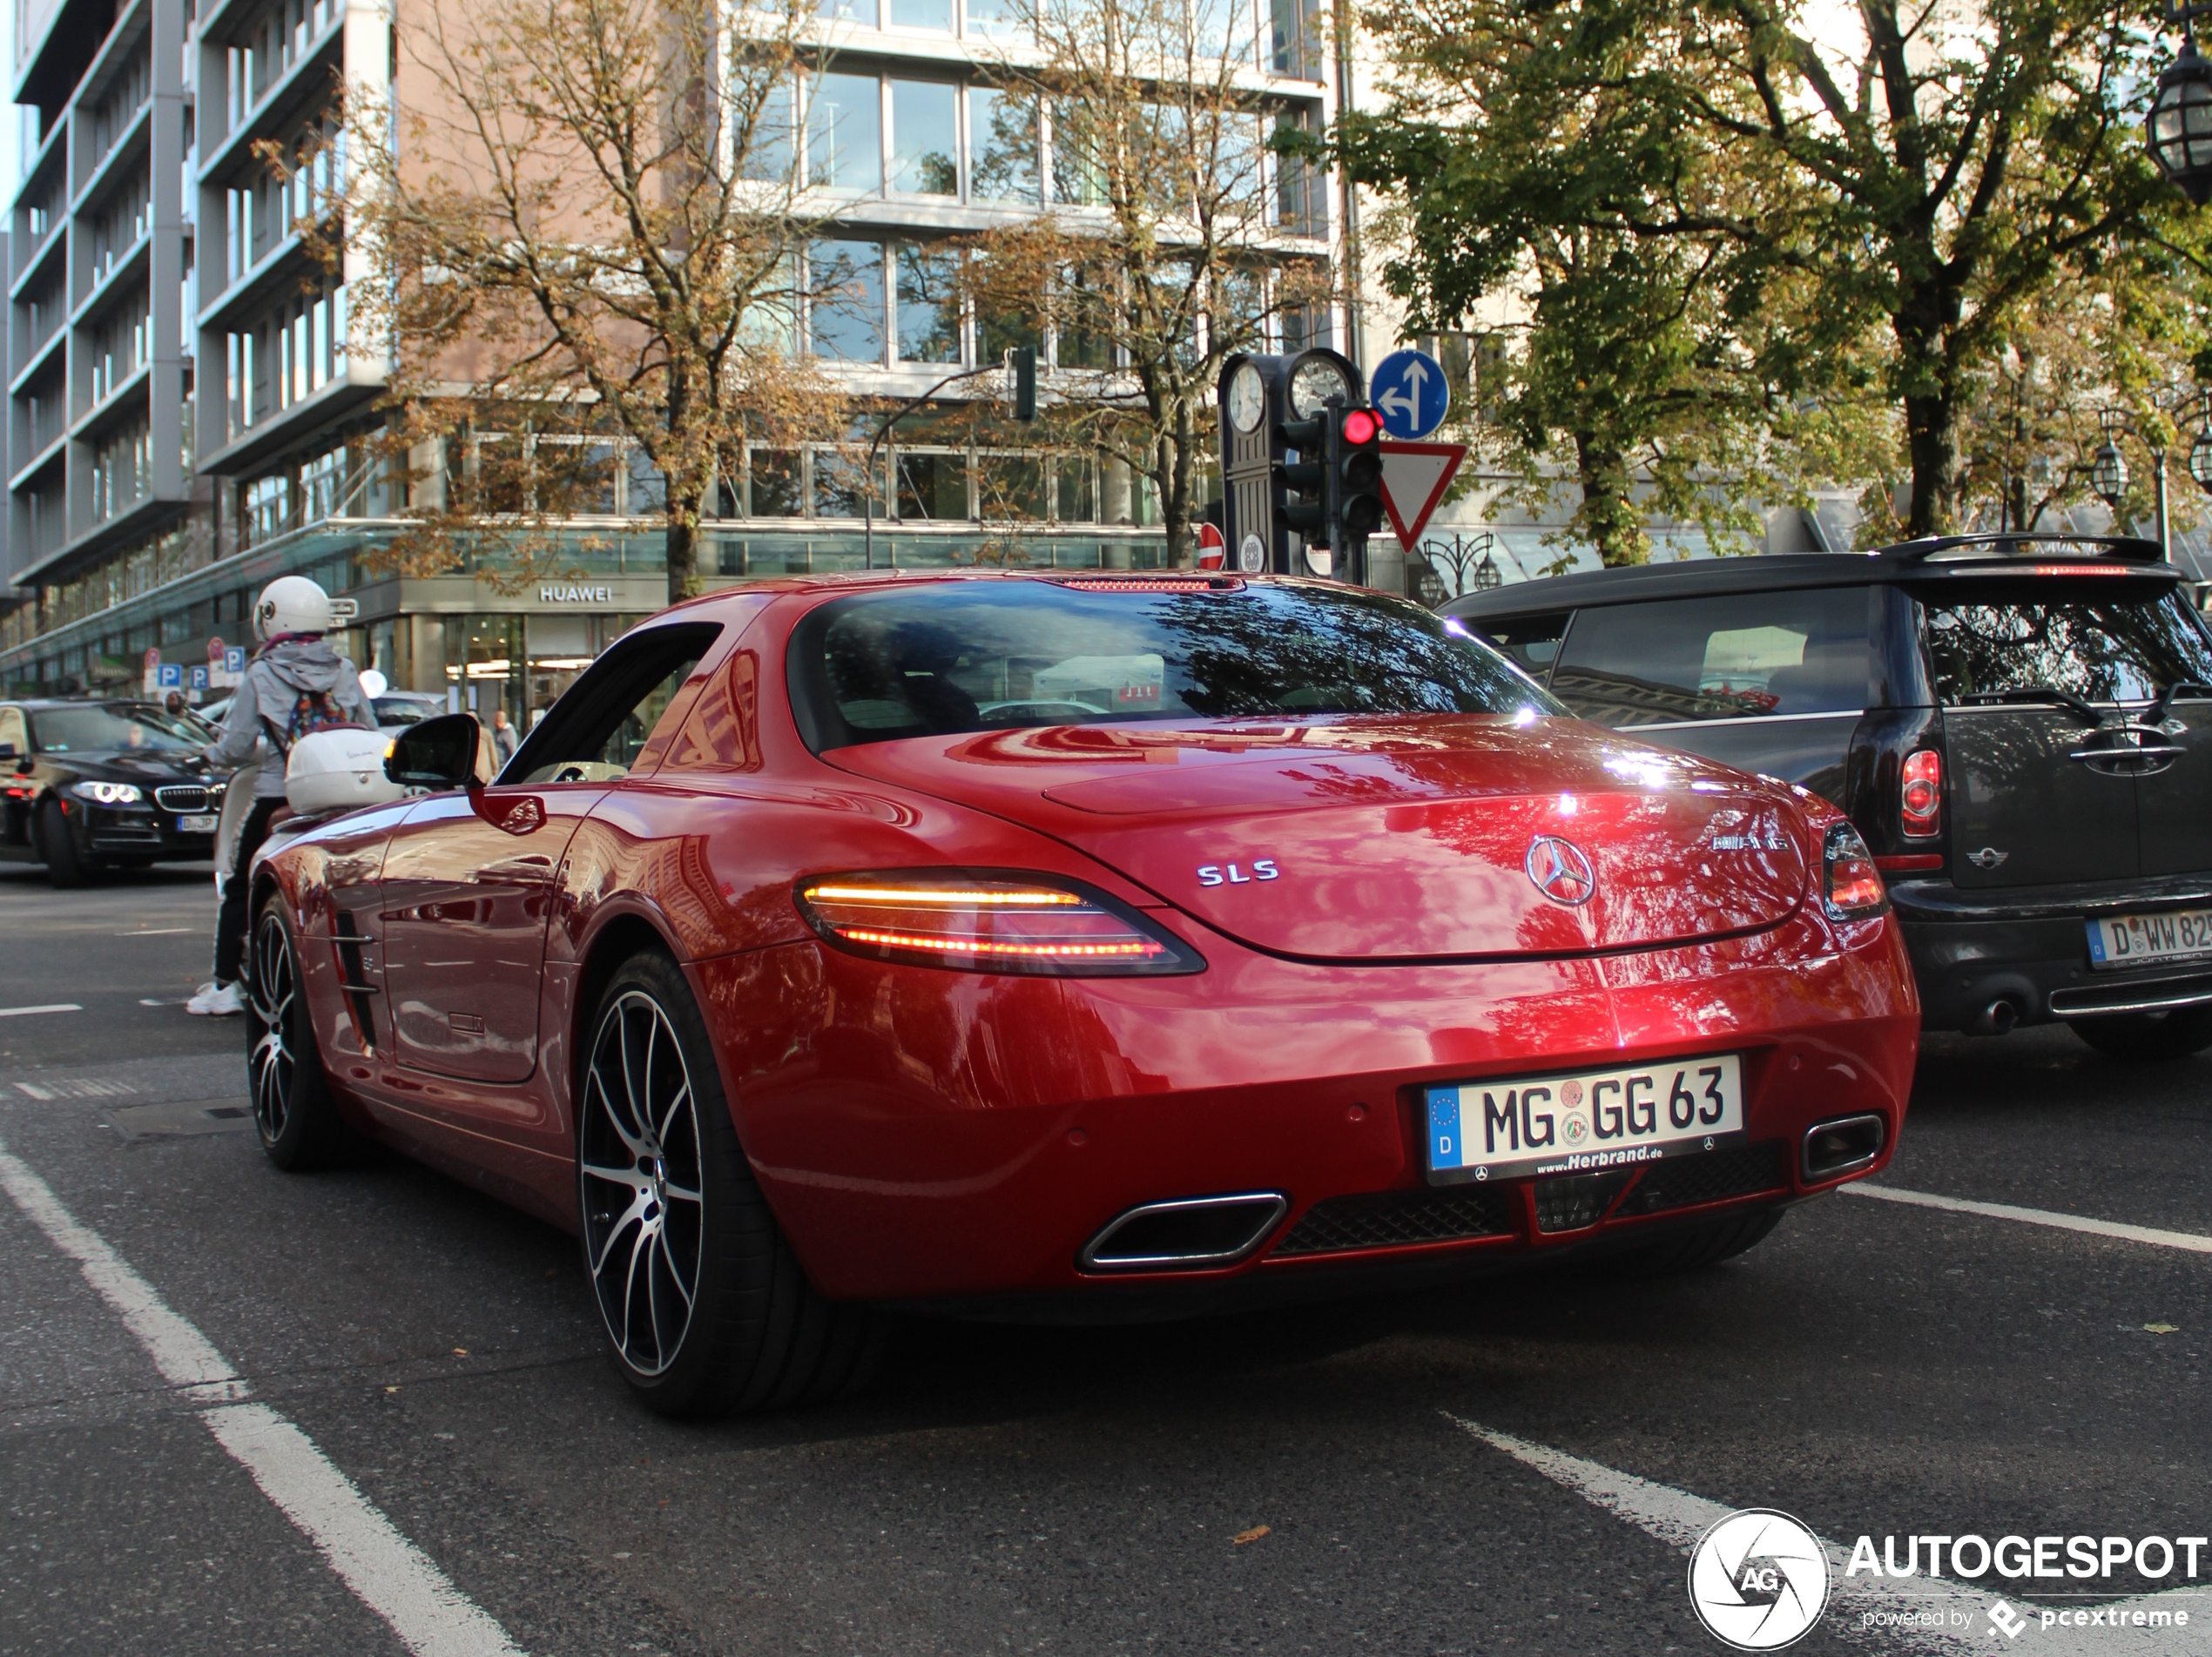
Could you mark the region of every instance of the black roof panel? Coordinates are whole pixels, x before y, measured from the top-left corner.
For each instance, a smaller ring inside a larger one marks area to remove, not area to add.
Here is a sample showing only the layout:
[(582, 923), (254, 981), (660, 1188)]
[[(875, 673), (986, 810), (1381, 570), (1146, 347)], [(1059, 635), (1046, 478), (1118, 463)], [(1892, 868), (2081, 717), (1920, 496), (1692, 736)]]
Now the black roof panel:
[(1473, 618), (1531, 614), (1581, 607), (1755, 591), (1899, 583), (1922, 583), (2006, 573), (2032, 578), (2070, 573), (2093, 566), (2104, 577), (2176, 582), (2182, 572), (2161, 559), (2157, 542), (2138, 538), (2040, 534), (1933, 537), (1861, 554), (1756, 555), (1627, 567), (1540, 579), (1456, 597), (1440, 608), (1443, 614)]

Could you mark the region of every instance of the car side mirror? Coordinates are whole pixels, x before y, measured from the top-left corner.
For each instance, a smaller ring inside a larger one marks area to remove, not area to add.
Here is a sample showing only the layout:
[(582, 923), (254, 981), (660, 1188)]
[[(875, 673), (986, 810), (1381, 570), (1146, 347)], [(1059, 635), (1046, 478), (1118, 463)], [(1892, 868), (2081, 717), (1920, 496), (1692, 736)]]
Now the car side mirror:
[(442, 791), (478, 787), (488, 780), (480, 764), (480, 725), (473, 715), (460, 712), (425, 720), (394, 736), (383, 765), (388, 779), (403, 786)]

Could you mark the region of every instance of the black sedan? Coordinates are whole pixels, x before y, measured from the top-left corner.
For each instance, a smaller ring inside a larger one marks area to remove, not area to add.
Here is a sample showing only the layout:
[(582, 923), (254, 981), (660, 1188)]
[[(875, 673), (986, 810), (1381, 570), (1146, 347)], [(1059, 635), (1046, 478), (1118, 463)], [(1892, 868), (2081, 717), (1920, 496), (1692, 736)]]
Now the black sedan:
[(225, 780), (202, 763), (201, 753), (212, 733), (190, 715), (172, 715), (156, 704), (133, 701), (43, 700), (0, 704), (0, 857), (44, 862), (53, 886), (76, 886), (106, 868), (144, 866), (157, 861), (207, 859), (212, 855)]

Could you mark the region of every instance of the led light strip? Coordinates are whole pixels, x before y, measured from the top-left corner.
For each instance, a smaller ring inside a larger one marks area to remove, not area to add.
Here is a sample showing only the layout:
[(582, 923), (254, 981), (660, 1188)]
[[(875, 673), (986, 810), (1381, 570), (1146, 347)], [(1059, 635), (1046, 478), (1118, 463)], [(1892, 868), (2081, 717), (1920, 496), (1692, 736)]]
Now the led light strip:
[(834, 926), (840, 936), (853, 941), (892, 947), (932, 950), (948, 953), (1042, 958), (1082, 958), (1147, 956), (1166, 953), (1162, 946), (1145, 940), (1124, 944), (1078, 944), (1059, 945), (999, 943), (978, 940), (952, 940), (840, 926)]
[(1234, 591), (1243, 585), (1241, 581), (1225, 581), (1216, 578), (1190, 577), (1187, 578), (1146, 579), (1078, 578), (1061, 581), (1058, 584), (1069, 589), (1086, 591), (1147, 593), (1177, 593)]
[(1004, 892), (944, 888), (897, 888), (867, 886), (809, 886), (802, 893), (808, 901), (846, 901), (888, 905), (935, 905), (961, 907), (988, 906), (1089, 906), (1082, 899), (1072, 893), (1036, 890)]

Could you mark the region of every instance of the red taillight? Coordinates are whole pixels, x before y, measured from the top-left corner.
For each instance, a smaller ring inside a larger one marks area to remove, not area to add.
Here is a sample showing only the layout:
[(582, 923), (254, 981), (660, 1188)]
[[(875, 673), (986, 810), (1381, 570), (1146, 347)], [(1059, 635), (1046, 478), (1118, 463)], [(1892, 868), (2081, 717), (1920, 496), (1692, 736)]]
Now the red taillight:
[(1886, 891), (1878, 869), (1858, 832), (1848, 824), (1838, 823), (1828, 829), (1824, 844), (1824, 881), (1825, 909), (1831, 918), (1841, 919), (1862, 919), (1881, 912), (1886, 906)]
[(980, 874), (961, 871), (921, 871), (832, 876), (801, 881), (796, 892), (800, 913), (826, 940), (850, 952), (879, 959), (966, 971), (1076, 976), (1177, 974), (1202, 971), (1206, 964), (1197, 953), (1115, 900), (1076, 883), (1002, 873)]
[(1903, 832), (1907, 838), (1924, 839), (1939, 834), (1941, 814), (1941, 755), (1933, 750), (1918, 750), (1905, 758), (1901, 771), (1901, 818)]

